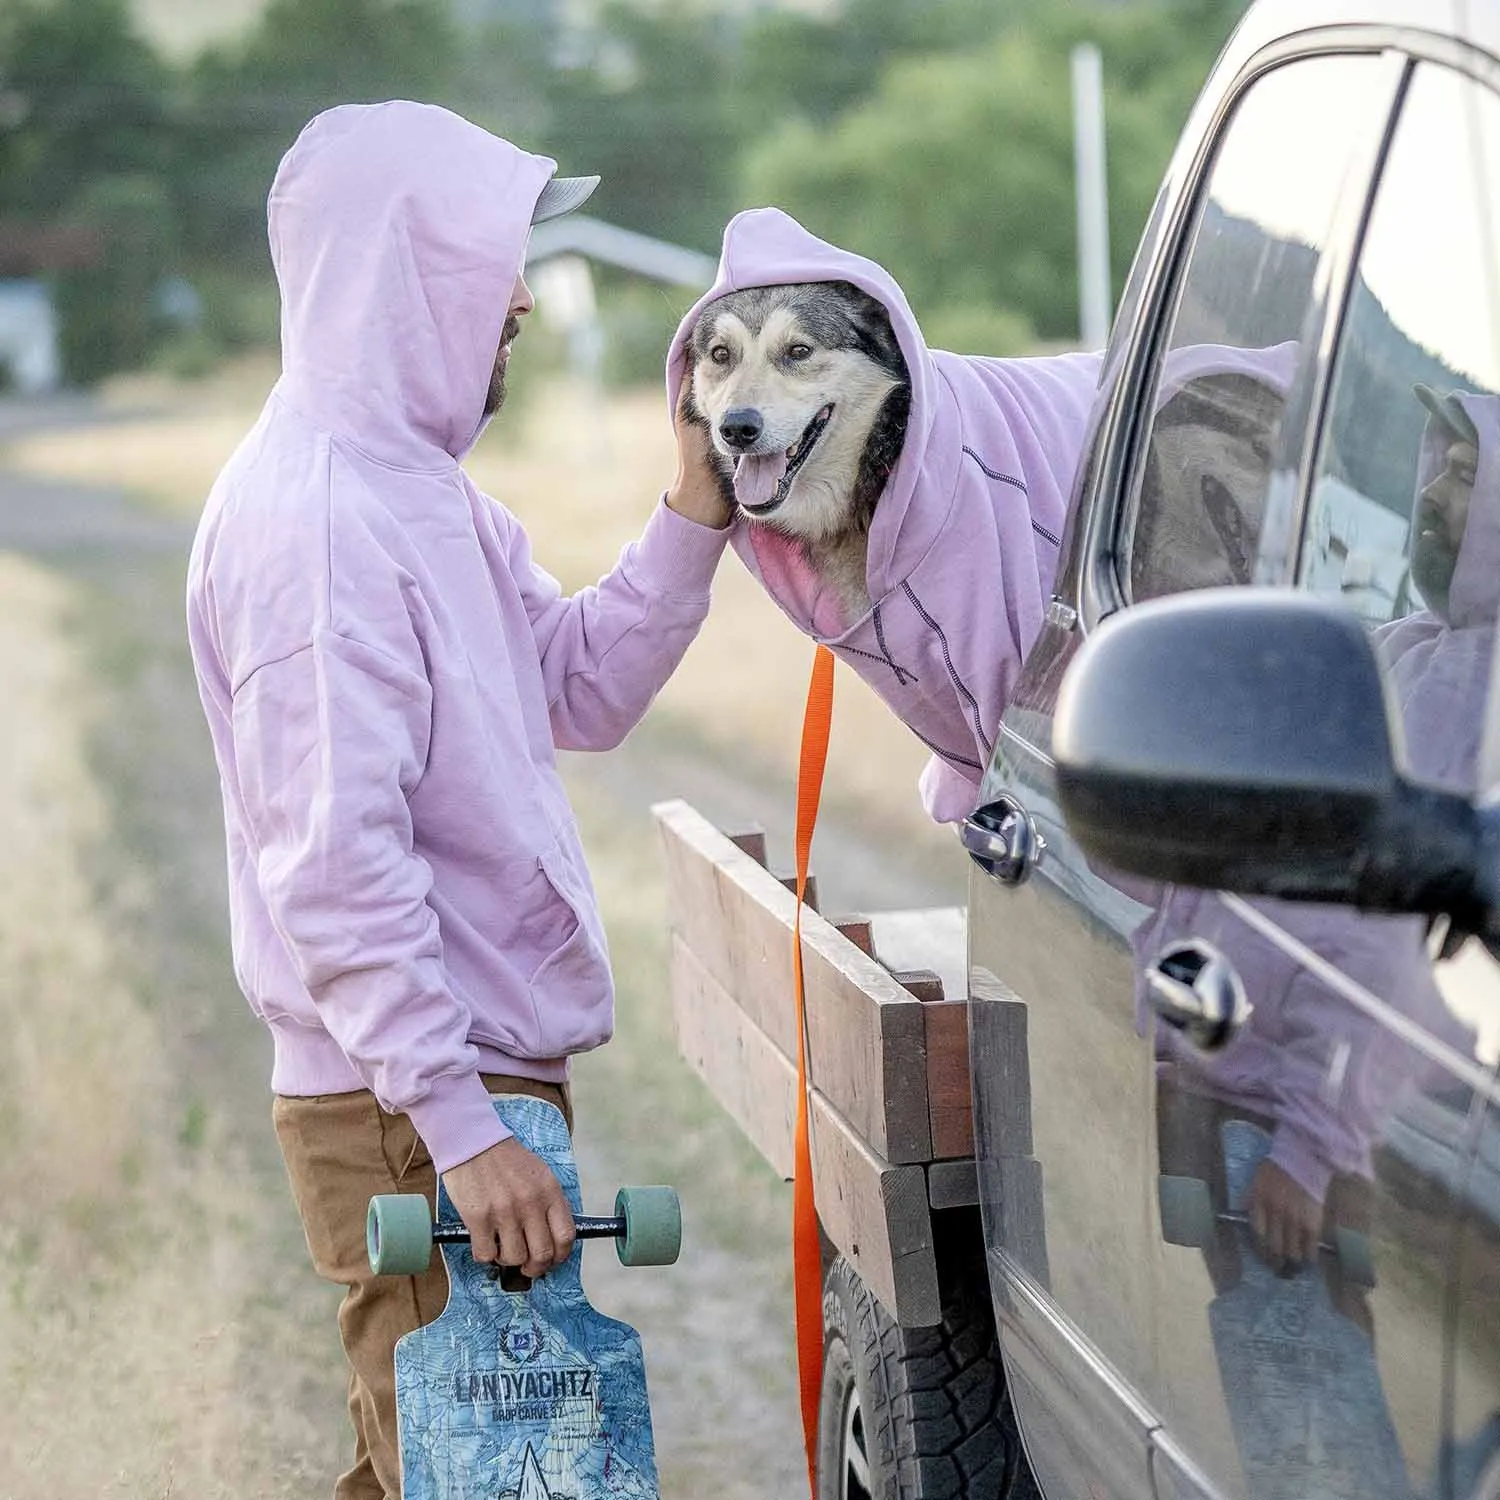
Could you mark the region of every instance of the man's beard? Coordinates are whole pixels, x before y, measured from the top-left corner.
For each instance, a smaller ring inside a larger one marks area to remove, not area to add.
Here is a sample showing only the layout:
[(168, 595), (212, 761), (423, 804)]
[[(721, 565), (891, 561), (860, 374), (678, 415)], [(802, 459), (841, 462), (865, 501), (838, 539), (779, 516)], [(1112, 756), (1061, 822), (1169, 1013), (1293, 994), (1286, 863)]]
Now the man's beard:
[[(498, 352), (493, 366), (484, 408), (484, 417), (493, 417), (503, 405), (507, 392), (505, 363)], [(502, 331), (500, 343), (501, 347), (512, 343), (518, 335), (520, 326), (518, 317), (511, 315), (507, 320)]]
[(1410, 564), (1410, 576), (1429, 608), (1445, 620), (1449, 617), (1451, 587), (1459, 554), (1446, 537), (1423, 537), (1419, 530), (1417, 543), (1413, 547)]

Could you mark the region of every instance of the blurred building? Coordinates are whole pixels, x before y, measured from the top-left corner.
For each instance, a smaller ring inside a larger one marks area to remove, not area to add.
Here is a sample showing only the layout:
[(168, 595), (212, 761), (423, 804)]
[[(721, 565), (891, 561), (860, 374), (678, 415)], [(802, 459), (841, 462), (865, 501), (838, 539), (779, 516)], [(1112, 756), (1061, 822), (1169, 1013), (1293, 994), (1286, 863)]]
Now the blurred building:
[(57, 273), (94, 266), (102, 253), (102, 241), (95, 231), (79, 229), (52, 229), (0, 219), (0, 389), (28, 395), (44, 394), (58, 388), (64, 378), (57, 313), (49, 278)]
[(62, 376), (57, 321), (50, 293), (44, 282), (32, 279), (0, 279), (0, 391), (38, 396), (58, 389)]
[(595, 293), (593, 267), (601, 265), (652, 281), (701, 293), (713, 283), (718, 263), (713, 257), (577, 213), (536, 226), (529, 241), (525, 275), (536, 296), (538, 315), (565, 339), (572, 373), (596, 384), (602, 379), (605, 334)]

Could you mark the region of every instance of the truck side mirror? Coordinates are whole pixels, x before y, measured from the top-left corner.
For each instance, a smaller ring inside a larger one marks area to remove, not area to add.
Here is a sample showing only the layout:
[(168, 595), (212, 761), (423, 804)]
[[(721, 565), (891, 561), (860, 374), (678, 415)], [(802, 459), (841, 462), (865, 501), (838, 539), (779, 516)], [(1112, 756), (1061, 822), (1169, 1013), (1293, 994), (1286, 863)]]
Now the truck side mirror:
[(1105, 865), (1163, 881), (1256, 894), (1353, 904), (1369, 910), (1447, 914), (1478, 933), (1491, 926), (1490, 879), (1482, 868), (1483, 818), (1462, 796), (1409, 782), (1396, 768), (1400, 737), (1370, 641), (1360, 623), (1340, 607), (1296, 591), (1232, 587), (1182, 594), (1136, 606), (1104, 622), (1082, 647), (1062, 684), (1053, 739), (1061, 807), (1082, 849)]

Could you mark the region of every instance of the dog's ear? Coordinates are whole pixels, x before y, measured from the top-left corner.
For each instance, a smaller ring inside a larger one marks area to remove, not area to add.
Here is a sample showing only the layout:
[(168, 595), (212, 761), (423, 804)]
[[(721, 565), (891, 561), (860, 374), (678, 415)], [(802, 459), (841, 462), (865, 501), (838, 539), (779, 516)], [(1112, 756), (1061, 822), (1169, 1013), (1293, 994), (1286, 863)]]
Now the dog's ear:
[(862, 351), (895, 376), (904, 381), (910, 376), (886, 307), (880, 300), (848, 282), (839, 282), (839, 287), (850, 309), (857, 340)]

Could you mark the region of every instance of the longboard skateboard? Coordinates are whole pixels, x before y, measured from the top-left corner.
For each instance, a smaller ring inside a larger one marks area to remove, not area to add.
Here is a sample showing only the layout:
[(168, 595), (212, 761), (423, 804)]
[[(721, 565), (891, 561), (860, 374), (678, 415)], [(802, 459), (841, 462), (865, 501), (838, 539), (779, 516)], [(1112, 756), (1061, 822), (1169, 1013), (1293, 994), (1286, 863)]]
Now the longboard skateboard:
[(411, 1274), (426, 1269), (434, 1242), (440, 1245), (451, 1286), (447, 1307), (434, 1322), (401, 1338), (394, 1351), (403, 1500), (660, 1500), (641, 1341), (631, 1326), (599, 1314), (588, 1302), (579, 1277), (583, 1238), (614, 1236), (625, 1264), (668, 1264), (676, 1260), (681, 1238), (680, 1207), (669, 1188), (622, 1189), (612, 1218), (583, 1217), (576, 1164), (563, 1114), (547, 1100), (505, 1095), (494, 1102), (501, 1119), (520, 1141), (553, 1167), (576, 1218), (580, 1239), (568, 1261), (524, 1291), (506, 1291), (489, 1268), (473, 1260), (461, 1219), (440, 1182), (436, 1225), (426, 1199), (410, 1195), (372, 1198), (368, 1223), (370, 1261), (377, 1274)]

